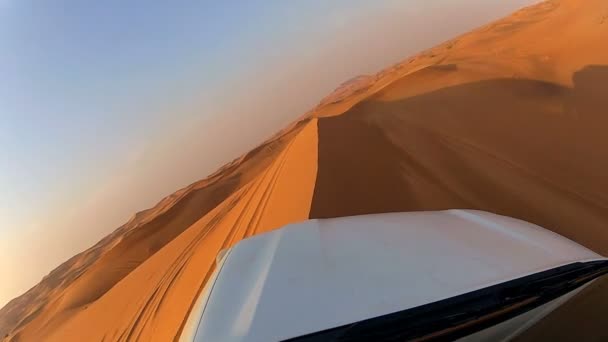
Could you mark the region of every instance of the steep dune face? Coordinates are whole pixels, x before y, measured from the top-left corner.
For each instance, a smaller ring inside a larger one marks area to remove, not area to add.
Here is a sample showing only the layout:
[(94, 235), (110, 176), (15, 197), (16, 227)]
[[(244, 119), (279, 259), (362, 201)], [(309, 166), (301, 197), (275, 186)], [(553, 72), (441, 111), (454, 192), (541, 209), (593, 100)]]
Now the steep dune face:
[[(603, 253), (608, 254), (608, 237), (605, 232), (608, 215), (607, 180), (604, 173), (608, 168), (608, 150), (599, 147), (607, 142), (603, 129), (608, 122), (606, 99), (586, 93), (584, 101), (577, 97), (579, 82), (603, 74), (608, 85), (608, 68), (589, 67), (576, 74), (576, 87), (572, 89), (543, 81), (504, 79), (487, 80), (450, 87), (414, 97), (385, 101), (386, 97), (395, 98), (395, 88), (388, 89), (354, 107), (342, 115), (319, 120), (320, 148), (319, 172), (311, 217), (332, 217), (381, 211), (437, 210), (456, 207), (481, 209), (524, 219), (542, 225)], [(605, 102), (598, 106), (586, 106), (593, 102)], [(365, 180), (367, 186), (356, 186)]]
[[(41, 283), (0, 310), (0, 332), (13, 340), (75, 340), (172, 340), (178, 335), (192, 303), (213, 270), (216, 253), (246, 237), (299, 220), (383, 212), (463, 208), (480, 209), (524, 219), (550, 229), (608, 256), (608, 135), (608, 47), (608, 2), (601, 0), (548, 1), (526, 9), (408, 59), (373, 76), (359, 77), (343, 85), (304, 117), (246, 155), (221, 168), (218, 172), (162, 200), (158, 205), (139, 214), (95, 246), (74, 257), (47, 276)], [(543, 326), (559, 336), (559, 329), (576, 329), (583, 322), (589, 336), (602, 336), (604, 318), (596, 309), (608, 307), (607, 280), (585, 291), (569, 303), (576, 316), (563, 308), (521, 339), (543, 336)]]
[(450, 41), (383, 72), (367, 94), (343, 112), (316, 111), (319, 118), (319, 170), (311, 217), (331, 217), (382, 211), (436, 210), (456, 207), (482, 209), (524, 219), (549, 228), (600, 252), (608, 255), (608, 235), (605, 229), (608, 222), (608, 180), (605, 176), (608, 165), (607, 140), (604, 127), (608, 124), (608, 50), (605, 46), (608, 30), (602, 18), (608, 13), (608, 3), (600, 1), (549, 1), (520, 11), (511, 16)]

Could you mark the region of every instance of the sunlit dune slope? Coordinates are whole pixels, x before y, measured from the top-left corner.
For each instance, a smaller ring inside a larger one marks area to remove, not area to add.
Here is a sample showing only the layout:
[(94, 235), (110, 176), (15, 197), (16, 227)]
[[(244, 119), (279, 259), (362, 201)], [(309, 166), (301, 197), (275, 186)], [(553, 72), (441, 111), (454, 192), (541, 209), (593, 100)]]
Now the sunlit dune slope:
[[(241, 225), (251, 226), (251, 222), (258, 222), (261, 231), (276, 228), (292, 221), (307, 219), (316, 171), (316, 120), (307, 119), (292, 125), (279, 136), (266, 142), (242, 157), (225, 166), (205, 180), (193, 184), (167, 197), (154, 207), (134, 216), (130, 221), (90, 249), (76, 256), (55, 270), (29, 292), (13, 301), (3, 308), (2, 317), (3, 328), (28, 326), (23, 332), (15, 335), (14, 340), (25, 339), (50, 338), (57, 327), (68, 327), (68, 335), (59, 335), (57, 340), (77, 338), (79, 333), (72, 335), (69, 324), (63, 324), (74, 316), (83, 316), (92, 311), (129, 276), (151, 257), (168, 248), (167, 244), (196, 224), (199, 220), (210, 217), (210, 212), (237, 195), (236, 191), (248, 188), (251, 195), (244, 197), (249, 212), (241, 218)], [(95, 330), (106, 319), (130, 321), (131, 315), (137, 316), (137, 312), (126, 312), (122, 317), (117, 311), (110, 309), (90, 321), (88, 326), (79, 325), (76, 330), (86, 327), (92, 338), (105, 336), (105, 328)], [(149, 297), (149, 292), (139, 292), (138, 285), (155, 283), (147, 277), (135, 279), (134, 293), (120, 300), (121, 304), (130, 303), (136, 292)], [(241, 239), (245, 231), (234, 229), (232, 243)], [(304, 164), (299, 166), (300, 161), (285, 155), (288, 151), (295, 151)], [(276, 215), (261, 215), (264, 208), (270, 208)], [(285, 186), (293, 183), (301, 184), (301, 191), (297, 193), (296, 188)], [(310, 184), (300, 181), (302, 177), (311, 177)], [(284, 176), (286, 169), (289, 177), (298, 177), (298, 182)], [(305, 135), (301, 132), (305, 127), (310, 127)], [(199, 277), (205, 277), (206, 271), (200, 271)], [(301, 147), (303, 138), (308, 149)], [(300, 204), (307, 201), (307, 205), (298, 209)], [(267, 205), (260, 207), (262, 198)], [(254, 229), (246, 231), (248, 235), (253, 233)], [(217, 251), (210, 253), (214, 259)], [(279, 183), (280, 189), (273, 190)], [(36, 331), (30, 336), (29, 331)], [(175, 261), (169, 258), (167, 262)]]
[[(605, 0), (566, 0), (543, 2), (440, 45), (371, 76), (358, 77), (340, 87), (302, 118), (247, 154), (220, 169), (216, 173), (162, 200), (157, 206), (140, 213), (95, 246), (67, 261), (26, 294), (16, 299), (0, 311), (0, 332), (9, 339), (26, 341), (171, 340), (178, 336), (192, 303), (212, 271), (217, 252), (243, 238), (300, 220), (382, 212), (465, 208), (480, 209), (524, 219), (543, 226), (576, 241), (604, 255), (608, 255), (608, 107), (608, 4)], [(590, 336), (607, 337), (602, 309), (608, 307), (607, 280), (587, 289), (520, 339), (525, 340), (546, 336), (562, 336), (582, 325)]]

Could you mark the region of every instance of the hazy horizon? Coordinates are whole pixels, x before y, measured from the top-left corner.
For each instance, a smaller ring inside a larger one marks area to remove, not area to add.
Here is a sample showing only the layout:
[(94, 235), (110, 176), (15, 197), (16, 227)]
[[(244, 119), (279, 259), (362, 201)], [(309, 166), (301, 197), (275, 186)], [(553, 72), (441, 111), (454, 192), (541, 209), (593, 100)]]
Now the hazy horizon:
[(361, 74), (372, 74), (408, 56), (537, 1), (528, 0), (494, 1), (475, 0), (397, 1), (317, 1), (248, 3), (236, 8), (223, 3), (181, 1), (172, 5), (136, 1), (128, 4), (114, 0), (89, 6), (65, 0), (56, 5), (11, 0), (0, 3), (0, 69), (6, 80), (0, 88), (0, 166), (0, 264), (9, 276), (0, 289), (0, 307), (37, 283), (46, 274), (73, 255), (89, 247), (127, 221), (136, 212), (152, 206), (168, 194), (206, 176), (225, 163), (239, 156), (308, 110), (342, 82)]

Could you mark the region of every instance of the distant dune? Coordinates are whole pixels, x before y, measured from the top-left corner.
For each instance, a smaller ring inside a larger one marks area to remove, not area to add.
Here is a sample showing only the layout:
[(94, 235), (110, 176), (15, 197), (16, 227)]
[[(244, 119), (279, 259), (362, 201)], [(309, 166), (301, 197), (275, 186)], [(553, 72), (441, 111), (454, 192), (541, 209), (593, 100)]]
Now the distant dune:
[[(0, 334), (11, 341), (114, 341), (140, 340), (169, 341), (178, 336), (192, 303), (212, 272), (217, 252), (246, 237), (300, 220), (382, 212), (461, 208), (480, 209), (528, 220), (565, 236), (608, 256), (608, 64), (608, 2), (604, 0), (555, 0), (535, 5), (408, 59), (375, 75), (358, 77), (342, 85), (306, 115), (247, 154), (225, 166), (212, 175), (165, 198), (154, 207), (140, 213), (90, 249), (68, 260), (26, 293), (0, 309)], [(605, 310), (608, 306), (608, 279), (591, 286), (524, 335), (519, 340), (575, 339), (583, 332), (599, 340), (608, 340), (608, 329), (604, 328)]]

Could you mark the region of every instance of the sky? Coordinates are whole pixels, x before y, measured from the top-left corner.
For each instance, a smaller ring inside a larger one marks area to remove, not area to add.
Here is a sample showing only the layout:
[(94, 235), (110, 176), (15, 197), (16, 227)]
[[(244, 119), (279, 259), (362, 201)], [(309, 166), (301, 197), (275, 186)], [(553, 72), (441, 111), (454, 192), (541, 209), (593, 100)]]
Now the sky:
[(158, 1), (130, 0), (81, 1), (0, 0), (0, 273), (0, 306), (30, 288), (60, 263), (87, 248), (128, 220), (136, 212), (148, 208), (170, 193), (204, 177), (257, 144), (314, 106), (339, 84), (355, 76), (374, 73), (409, 56), (536, 1), (530, 0), (308, 0), (219, 1), (193, 0)]

